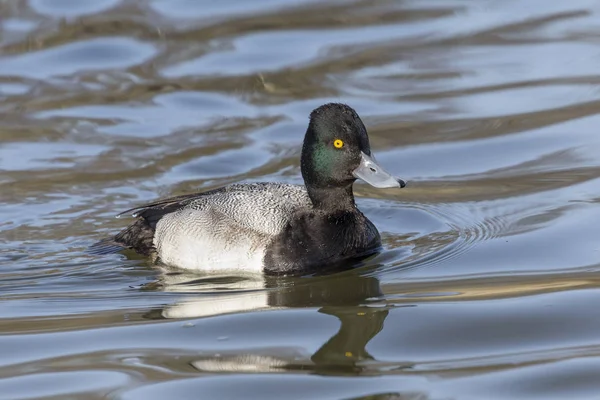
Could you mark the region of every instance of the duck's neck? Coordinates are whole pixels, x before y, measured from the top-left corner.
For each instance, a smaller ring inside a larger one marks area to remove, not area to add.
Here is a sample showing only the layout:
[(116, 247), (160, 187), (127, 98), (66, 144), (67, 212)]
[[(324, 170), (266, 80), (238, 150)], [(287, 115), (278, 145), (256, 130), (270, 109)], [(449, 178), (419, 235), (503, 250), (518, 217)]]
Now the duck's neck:
[(321, 187), (310, 185), (306, 185), (308, 194), (315, 208), (330, 211), (332, 212), (340, 210), (352, 210), (356, 208), (352, 187), (352, 183), (350, 183), (346, 186), (339, 186)]

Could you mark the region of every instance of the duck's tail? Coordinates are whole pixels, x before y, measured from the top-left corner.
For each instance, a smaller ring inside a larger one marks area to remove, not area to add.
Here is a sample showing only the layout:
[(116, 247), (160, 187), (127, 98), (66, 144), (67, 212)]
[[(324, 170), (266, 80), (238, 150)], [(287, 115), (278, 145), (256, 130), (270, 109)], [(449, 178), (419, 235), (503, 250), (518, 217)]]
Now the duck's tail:
[(117, 253), (122, 250), (128, 248), (120, 243), (116, 242), (114, 237), (110, 237), (101, 240), (91, 245), (88, 249), (88, 253), (94, 255), (104, 255)]
[(134, 249), (137, 253), (148, 256), (154, 253), (154, 247), (153, 242), (154, 234), (154, 230), (144, 219), (140, 219), (113, 237), (106, 238), (99, 241), (90, 246), (89, 251), (91, 254), (98, 255), (112, 254), (127, 249)]

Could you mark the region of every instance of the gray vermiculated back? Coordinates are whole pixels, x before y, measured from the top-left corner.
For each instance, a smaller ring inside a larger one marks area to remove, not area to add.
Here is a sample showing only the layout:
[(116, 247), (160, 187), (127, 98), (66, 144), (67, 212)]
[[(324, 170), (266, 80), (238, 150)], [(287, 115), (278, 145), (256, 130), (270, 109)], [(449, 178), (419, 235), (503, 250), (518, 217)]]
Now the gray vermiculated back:
[(293, 213), (300, 208), (310, 207), (311, 203), (304, 186), (274, 183), (252, 183), (248, 184), (236, 184), (228, 186), (225, 191), (219, 191), (213, 194), (202, 196), (191, 202), (182, 209), (204, 210), (208, 207), (214, 212), (221, 212), (239, 225), (252, 230), (269, 235), (278, 234), (289, 220)]

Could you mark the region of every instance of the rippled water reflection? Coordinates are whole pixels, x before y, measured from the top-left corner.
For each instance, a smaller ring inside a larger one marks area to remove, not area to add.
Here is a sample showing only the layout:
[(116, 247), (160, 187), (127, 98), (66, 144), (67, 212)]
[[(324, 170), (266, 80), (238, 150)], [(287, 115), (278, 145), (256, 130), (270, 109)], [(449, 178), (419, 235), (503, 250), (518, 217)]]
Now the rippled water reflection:
[[(41, 398), (124, 399), (201, 398), (452, 399), (535, 399), (596, 398), (600, 385), (600, 321), (594, 305), (600, 300), (598, 229), (600, 181), (598, 39), (600, 5), (595, 1), (338, 1), (280, 0), (203, 2), (187, 0), (19, 0), (0, 3), (0, 399)], [(310, 109), (329, 101), (344, 101), (355, 108), (368, 126), (373, 149), (388, 170), (410, 181), (408, 189), (396, 192), (355, 185), (360, 207), (381, 230), (386, 250), (356, 270), (305, 278), (264, 278), (253, 276), (200, 276), (159, 269), (130, 254), (96, 258), (84, 252), (89, 244), (128, 223), (112, 216), (144, 201), (242, 181), (269, 180), (299, 183), (299, 149)]]

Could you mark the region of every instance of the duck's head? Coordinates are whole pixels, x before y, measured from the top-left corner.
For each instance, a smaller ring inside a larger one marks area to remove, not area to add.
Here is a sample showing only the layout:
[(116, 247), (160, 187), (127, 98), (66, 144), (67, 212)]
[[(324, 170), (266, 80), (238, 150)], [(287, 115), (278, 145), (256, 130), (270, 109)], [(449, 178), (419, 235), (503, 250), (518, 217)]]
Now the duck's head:
[(307, 188), (311, 189), (329, 189), (337, 187), (349, 187), (358, 178), (377, 188), (401, 188), (406, 185), (405, 181), (395, 178), (381, 167), (375, 160), (371, 152), (367, 131), (357, 112), (345, 104), (331, 103), (316, 108), (310, 115), (310, 121), (304, 140), (301, 159), (301, 171)]

